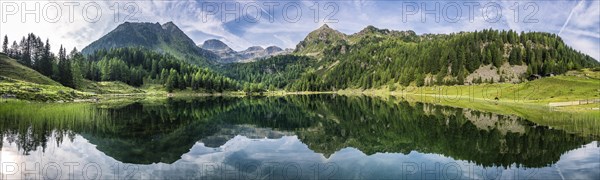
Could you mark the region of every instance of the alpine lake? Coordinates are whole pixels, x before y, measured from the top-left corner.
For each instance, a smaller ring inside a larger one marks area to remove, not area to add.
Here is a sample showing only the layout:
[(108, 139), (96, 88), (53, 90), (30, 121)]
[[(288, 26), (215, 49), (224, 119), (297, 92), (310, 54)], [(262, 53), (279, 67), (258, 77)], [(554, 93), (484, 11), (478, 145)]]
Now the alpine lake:
[(2, 179), (396, 179), (600, 179), (600, 117), (584, 117), (577, 121), (569, 121), (574, 115), (559, 116), (551, 112), (537, 114), (551, 123), (565, 118), (565, 125), (556, 127), (514, 115), (505, 115), (433, 104), (406, 101), (396, 97), (389, 98), (322, 94), (318, 95), (293, 95), (273, 97), (211, 97), (147, 99), (93, 103), (0, 103), (0, 159)]

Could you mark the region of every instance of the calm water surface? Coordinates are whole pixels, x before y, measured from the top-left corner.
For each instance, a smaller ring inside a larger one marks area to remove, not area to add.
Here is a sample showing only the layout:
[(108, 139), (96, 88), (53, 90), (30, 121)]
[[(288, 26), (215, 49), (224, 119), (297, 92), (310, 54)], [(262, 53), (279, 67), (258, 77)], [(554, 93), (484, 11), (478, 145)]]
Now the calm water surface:
[(166, 178), (185, 179), (403, 179), (600, 179), (600, 150), (597, 136), (579, 134), (536, 124), (523, 118), (444, 106), (407, 102), (395, 99), (325, 95), (240, 98), (215, 97), (177, 100), (173, 99), (122, 103), (82, 104), (0, 104), (0, 123), (2, 179), (9, 179), (162, 179)]

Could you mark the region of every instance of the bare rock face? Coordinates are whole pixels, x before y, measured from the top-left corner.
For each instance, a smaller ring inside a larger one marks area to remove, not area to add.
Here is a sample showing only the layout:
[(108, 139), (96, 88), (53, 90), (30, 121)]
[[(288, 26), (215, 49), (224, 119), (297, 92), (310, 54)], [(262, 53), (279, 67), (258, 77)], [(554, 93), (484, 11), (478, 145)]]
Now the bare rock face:
[(274, 54), (277, 53), (284, 51), (284, 50), (279, 47), (275, 46), (270, 46), (266, 48), (265, 51), (270, 54)]
[(465, 84), (477, 84), (479, 81), (484, 82), (493, 82), (495, 83), (500, 82), (519, 83), (526, 73), (527, 69), (527, 65), (509, 65), (509, 63), (504, 63), (499, 69), (490, 64), (482, 66), (474, 71), (474, 72), (468, 75), (465, 79)]
[(231, 48), (221, 41), (216, 39), (209, 39), (204, 42), (201, 47), (204, 49), (211, 50), (231, 50)]
[(247, 62), (254, 61), (258, 59), (284, 54), (288, 54), (292, 52), (292, 50), (288, 49), (285, 50), (279, 47), (275, 46), (270, 46), (266, 48), (259, 46), (254, 46), (250, 47), (245, 50), (241, 51), (235, 51), (225, 44), (221, 40), (211, 39), (204, 42), (201, 46), (204, 49), (211, 51), (219, 56), (220, 60), (217, 62), (224, 63)]
[(203, 49), (210, 51), (214, 53), (219, 57), (218, 62), (223, 62), (223, 60), (226, 60), (235, 59), (237, 55), (237, 52), (236, 52), (224, 43), (222, 41), (215, 39), (211, 39), (206, 41), (200, 46)]

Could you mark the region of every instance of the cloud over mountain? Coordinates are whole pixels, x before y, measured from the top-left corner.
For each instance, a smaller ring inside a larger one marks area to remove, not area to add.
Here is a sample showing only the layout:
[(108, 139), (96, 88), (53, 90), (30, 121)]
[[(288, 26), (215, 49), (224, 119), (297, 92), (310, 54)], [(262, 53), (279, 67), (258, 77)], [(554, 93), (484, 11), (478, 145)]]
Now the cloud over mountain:
[[(536, 2), (492, 1), (449, 2), (445, 1), (408, 2), (404, 1), (328, 1), (288, 1), (139, 1), (130, 3), (117, 1), (80, 2), (75, 6), (72, 20), (67, 16), (69, 7), (62, 2), (55, 2), (62, 8), (61, 19), (55, 22), (48, 22), (55, 15), (54, 11), (42, 12), (46, 5), (53, 2), (39, 1), (40, 19), (37, 23), (33, 16), (27, 16), (23, 24), (21, 15), (18, 11), (13, 15), (8, 15), (0, 27), (0, 34), (7, 34), (11, 37), (20, 37), (30, 32), (37, 34), (44, 38), (50, 38), (54, 46), (58, 47), (59, 43), (69, 47), (83, 48), (92, 41), (101, 37), (123, 22), (175, 22), (197, 44), (209, 39), (220, 39), (230, 45), (233, 50), (240, 51), (255, 45), (266, 47), (274, 45), (284, 48), (292, 48), (311, 31), (326, 23), (344, 33), (356, 33), (368, 24), (383, 28), (403, 30), (413, 30), (418, 33), (446, 33), (487, 29), (513, 29), (517, 31), (540, 31), (560, 34), (566, 43), (595, 58), (600, 60), (600, 26), (600, 1), (540, 1)], [(96, 15), (92, 8), (87, 8), (87, 13), (83, 14), (83, 7), (89, 7), (90, 3), (102, 11), (97, 21), (92, 22), (88, 20)], [(23, 6), (34, 7), (36, 1), (27, 1), (22, 3), (13, 3), (18, 10), (23, 10)], [(120, 4), (120, 9), (130, 8), (117, 12), (110, 8), (116, 3)]]

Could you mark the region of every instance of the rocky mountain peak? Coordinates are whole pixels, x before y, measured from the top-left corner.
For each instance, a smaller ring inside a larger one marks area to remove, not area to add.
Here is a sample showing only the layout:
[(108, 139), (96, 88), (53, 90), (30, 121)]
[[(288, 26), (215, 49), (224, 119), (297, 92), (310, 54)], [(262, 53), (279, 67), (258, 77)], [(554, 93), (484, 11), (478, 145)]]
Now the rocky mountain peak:
[(223, 42), (219, 40), (215, 39), (211, 39), (204, 41), (204, 42), (201, 46), (201, 48), (209, 50), (226, 50), (231, 49), (230, 47)]
[(130, 47), (140, 47), (151, 50), (161, 52), (167, 52), (186, 61), (196, 64), (209, 64), (213, 60), (218, 57), (213, 53), (200, 48), (195, 45), (194, 41), (190, 38), (172, 22), (168, 22), (163, 24), (146, 22), (126, 22), (117, 26), (116, 28), (84, 48), (82, 51), (83, 54), (91, 54), (98, 50), (103, 49)]
[(265, 49), (260, 46), (252, 46), (248, 48), (244, 51), (261, 51)]
[(265, 51), (270, 54), (279, 52), (283, 51), (283, 49), (279, 47), (275, 46), (270, 46), (266, 48)]
[(329, 26), (325, 24), (313, 31), (308, 34), (303, 41), (300, 42), (296, 47), (295, 53), (296, 52), (303, 54), (319, 54), (324, 49), (323, 47), (343, 42), (347, 40), (347, 35), (329, 27)]

